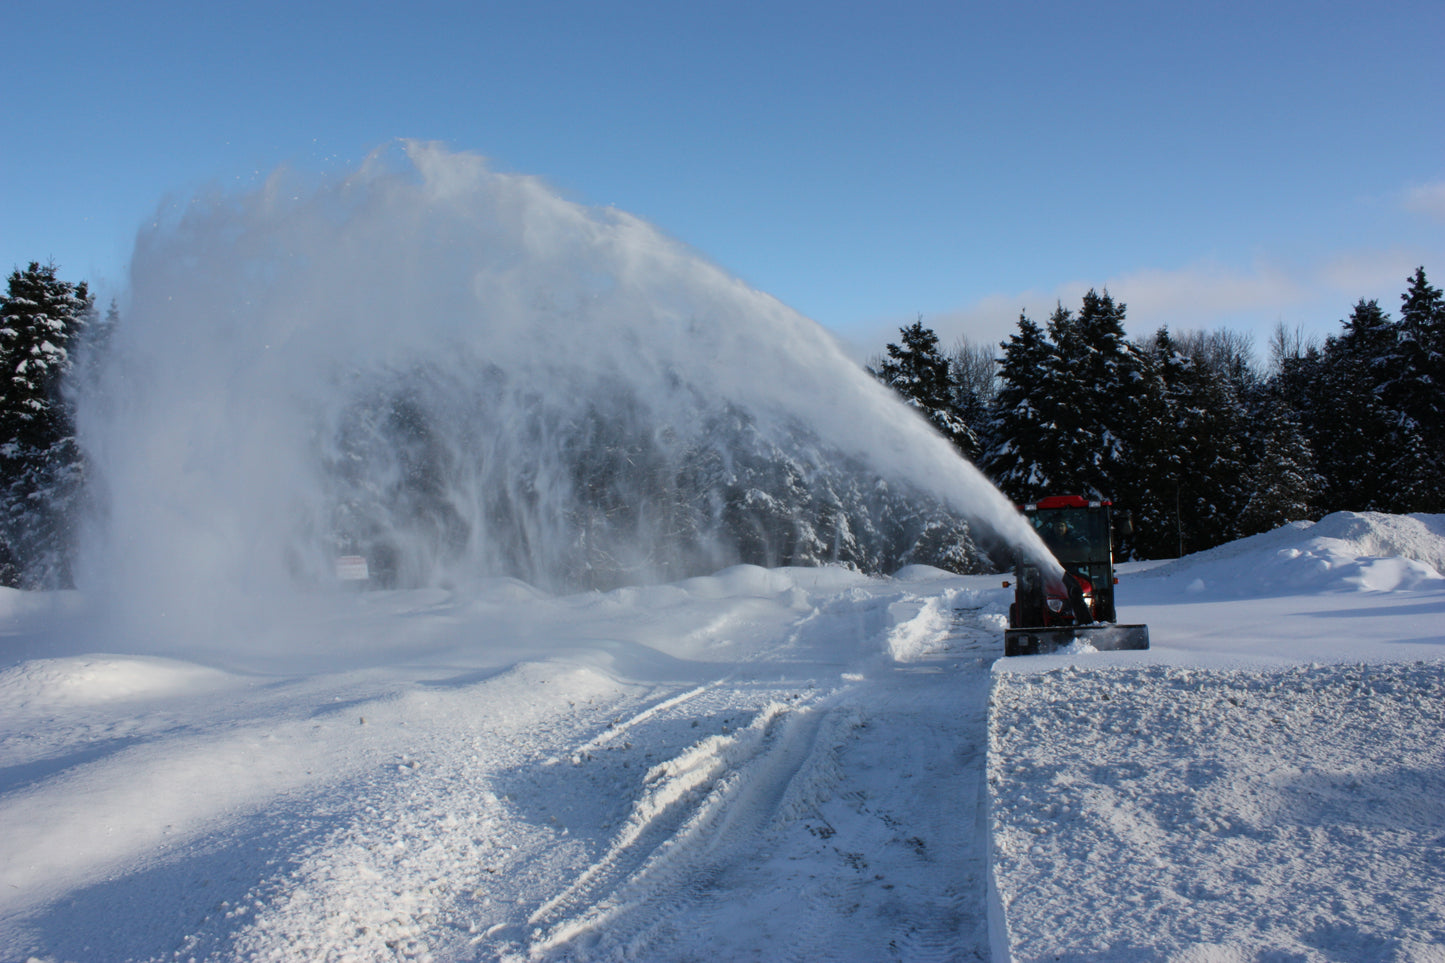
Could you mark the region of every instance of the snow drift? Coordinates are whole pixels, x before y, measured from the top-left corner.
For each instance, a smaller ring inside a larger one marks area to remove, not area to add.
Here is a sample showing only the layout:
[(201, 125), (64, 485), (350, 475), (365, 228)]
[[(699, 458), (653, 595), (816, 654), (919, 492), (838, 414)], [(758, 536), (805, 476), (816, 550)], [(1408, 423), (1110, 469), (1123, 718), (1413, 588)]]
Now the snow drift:
[(1300, 521), (1149, 569), (1140, 575), (1147, 579), (1165, 579), (1186, 585), (1186, 591), (1228, 597), (1249, 597), (1300, 592), (1385, 591), (1422, 588), (1445, 578), (1445, 516), (1428, 514), (1397, 516), (1374, 513), (1338, 512), (1316, 522)]

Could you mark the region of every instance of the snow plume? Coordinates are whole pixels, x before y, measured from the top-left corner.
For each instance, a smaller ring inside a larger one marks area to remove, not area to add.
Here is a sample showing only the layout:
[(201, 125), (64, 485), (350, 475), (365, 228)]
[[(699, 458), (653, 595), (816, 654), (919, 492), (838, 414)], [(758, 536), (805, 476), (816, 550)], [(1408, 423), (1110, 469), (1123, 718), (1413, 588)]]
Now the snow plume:
[[(481, 158), (420, 142), (380, 150), (350, 176), (301, 187), (284, 171), (255, 193), (195, 198), (181, 215), (142, 233), (133, 258), (131, 303), (102, 388), (82, 406), (81, 432), (105, 492), (106, 510), (82, 564), (85, 582), (144, 600), (146, 586), (186, 588), (198, 616), (232, 593), (326, 583), (337, 552), (365, 551), (381, 577), (403, 584), (460, 584), (477, 577), (509, 574), (548, 588), (645, 581), (710, 571), (740, 559), (775, 564), (828, 555), (828, 546), (864, 538), (841, 502), (867, 505), (877, 489), (918, 492), (972, 519), (990, 536), (1043, 551), (1007, 501), (920, 420), (857, 367), (820, 327), (736, 279), (634, 216), (565, 201), (534, 178), (492, 172)], [(777, 451), (789, 455), (782, 482), (806, 491), (830, 470), (844, 478), (828, 487), (840, 504), (828, 531), (768, 518), (770, 488), (736, 484), (750, 466), (761, 476)]]

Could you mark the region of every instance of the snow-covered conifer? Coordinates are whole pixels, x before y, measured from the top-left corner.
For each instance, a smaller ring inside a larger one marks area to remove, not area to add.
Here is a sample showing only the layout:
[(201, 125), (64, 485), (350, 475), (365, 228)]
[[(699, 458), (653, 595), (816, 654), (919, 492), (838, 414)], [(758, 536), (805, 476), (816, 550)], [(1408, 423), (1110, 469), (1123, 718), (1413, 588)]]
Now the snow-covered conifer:
[(1339, 510), (1401, 512), (1418, 511), (1430, 473), (1429, 456), (1417, 426), (1390, 402), (1386, 391), (1395, 344), (1395, 328), (1377, 302), (1360, 300), (1345, 323), (1342, 335), (1328, 339), (1320, 362), (1309, 369), (1305, 387), (1305, 424), (1323, 481), (1321, 508), (1327, 512)]
[[(1428, 283), (1424, 270), (1421, 266), (1410, 279), (1408, 289), (1403, 296), (1395, 349), (1389, 364), (1383, 390), (1388, 401), (1413, 423), (1426, 447), (1429, 460), (1438, 466), (1445, 457), (1445, 294)], [(1417, 510), (1436, 512), (1445, 510), (1445, 486), (1438, 471), (1427, 477), (1427, 485)]]
[(982, 468), (1002, 491), (1019, 503), (1049, 493), (1055, 483), (1044, 464), (1046, 450), (1053, 441), (1055, 429), (1045, 396), (1045, 381), (1054, 349), (1039, 325), (1021, 313), (1018, 323), (1018, 331), (1002, 344), (998, 390), (993, 400), (987, 432), (991, 446), (984, 456)]
[(1246, 535), (1268, 531), (1290, 522), (1310, 519), (1316, 516), (1315, 504), (1323, 482), (1315, 468), (1314, 455), (1302, 428), (1298, 414), (1279, 396), (1272, 393), (1261, 400), (1252, 439), (1251, 463), (1239, 483), (1245, 500), (1240, 512), (1238, 524), (1241, 534)]
[(1114, 301), (1106, 290), (1101, 294), (1093, 290), (1086, 292), (1080, 309), (1069, 329), (1072, 338), (1057, 337), (1063, 369), (1059, 381), (1071, 385), (1062, 410), (1073, 413), (1076, 421), (1063, 440), (1074, 453), (1073, 460), (1080, 475), (1080, 493), (1112, 498), (1121, 497), (1120, 485), (1130, 453), (1126, 443), (1136, 419), (1139, 390), (1139, 363), (1135, 346), (1126, 339), (1123, 326), (1126, 305)]
[(70, 580), (70, 550), (84, 475), (83, 459), (75, 441), (72, 409), (62, 385), (73, 364), (74, 351), (90, 321), (94, 303), (85, 283), (75, 284), (58, 279), (55, 266), (32, 262), (25, 271), (13, 270), (0, 303), (0, 465), (0, 583), (39, 587), (65, 586)]
[(966, 457), (973, 458), (978, 454), (978, 436), (957, 405), (949, 360), (940, 350), (937, 334), (924, 326), (920, 317), (910, 326), (900, 329), (900, 343), (887, 344), (887, 357), (883, 359), (876, 374), (881, 381), (894, 389), (909, 406), (917, 410)]

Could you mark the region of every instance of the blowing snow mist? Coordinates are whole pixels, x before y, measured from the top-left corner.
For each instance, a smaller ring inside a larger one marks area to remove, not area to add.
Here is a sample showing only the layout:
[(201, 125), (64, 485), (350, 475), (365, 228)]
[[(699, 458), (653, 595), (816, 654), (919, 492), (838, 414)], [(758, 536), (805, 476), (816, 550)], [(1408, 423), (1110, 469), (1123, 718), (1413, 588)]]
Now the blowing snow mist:
[(298, 190), (281, 174), (254, 194), (196, 199), (180, 217), (141, 236), (132, 263), (132, 300), (99, 390), (81, 404), (80, 431), (103, 489), (105, 508), (82, 559), (82, 580), (134, 599), (157, 587), (202, 609), (224, 596), (329, 583), (338, 553), (367, 553), (377, 581), (399, 585), (454, 584), (504, 574), (554, 589), (676, 578), (747, 560), (770, 565), (837, 559), (881, 566), (898, 563), (883, 547), (911, 524), (925, 538), (929, 511), (898, 508), (914, 496), (973, 518), (994, 538), (1031, 546), (1033, 536), (1003, 497), (918, 418), (844, 355), (824, 330), (628, 214), (564, 201), (534, 178), (494, 173), (476, 156), (412, 142), (378, 154), (347, 178)]

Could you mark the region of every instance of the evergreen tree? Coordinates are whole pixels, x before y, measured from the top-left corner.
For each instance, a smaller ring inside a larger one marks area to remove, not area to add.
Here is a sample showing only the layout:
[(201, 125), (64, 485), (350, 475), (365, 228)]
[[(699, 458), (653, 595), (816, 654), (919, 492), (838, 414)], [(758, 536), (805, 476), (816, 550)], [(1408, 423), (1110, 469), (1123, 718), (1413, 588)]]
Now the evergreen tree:
[[(1387, 401), (1407, 418), (1421, 437), (1430, 463), (1439, 467), (1445, 457), (1445, 295), (1427, 282), (1424, 270), (1421, 266), (1409, 280), (1410, 287), (1403, 296), (1394, 354), (1388, 366), (1388, 375), (1382, 388)], [(1438, 470), (1427, 476), (1427, 485), (1417, 510), (1436, 512), (1445, 511), (1445, 484)]]
[(1185, 346), (1192, 362), (1184, 387), (1190, 396), (1185, 425), (1190, 452), (1183, 469), (1184, 510), (1187, 516), (1185, 552), (1195, 551), (1243, 536), (1239, 516), (1249, 496), (1240, 484), (1252, 461), (1252, 399), (1258, 390), (1258, 381), (1251, 363), (1252, 343), (1247, 339), (1222, 330), (1189, 338)]
[(1071, 354), (1077, 350), (1075, 331), (1076, 323), (1072, 311), (1058, 304), (1047, 322), (1045, 343), (1048, 351), (1039, 369), (1031, 373), (1030, 402), (1036, 410), (1044, 436), (1033, 454), (1037, 476), (1046, 481), (1040, 494), (1081, 493), (1085, 491), (1079, 480), (1081, 450), (1087, 444), (1076, 435), (1091, 419), (1079, 406), (1080, 387), (1076, 380), (1080, 369), (1066, 360), (1066, 351)]
[(73, 410), (61, 388), (74, 362), (74, 352), (91, 320), (93, 301), (85, 283), (74, 284), (58, 279), (55, 266), (32, 262), (25, 271), (13, 270), (0, 309), (0, 435), (0, 582), (11, 586), (60, 587), (70, 583), (70, 553), (79, 502), (83, 489), (84, 463), (74, 437)]
[(1428, 454), (1417, 428), (1400, 410), (1391, 407), (1385, 388), (1390, 379), (1390, 360), (1396, 348), (1393, 325), (1376, 301), (1361, 300), (1345, 323), (1342, 335), (1327, 340), (1321, 361), (1310, 370), (1305, 386), (1306, 427), (1322, 479), (1321, 507), (1327, 512), (1344, 510), (1398, 512), (1415, 511), (1420, 504), (1430, 475)]
[(1166, 329), (1160, 329), (1139, 359), (1133, 431), (1129, 438), (1124, 490), (1128, 501), (1136, 506), (1136, 531), (1128, 543), (1132, 553), (1145, 557), (1170, 557), (1203, 549), (1238, 536), (1238, 509), (1245, 499), (1238, 483), (1246, 467), (1249, 417), (1243, 399), (1246, 365), (1239, 352), (1248, 346), (1231, 346), (1228, 333), (1186, 336), (1177, 342)]
[(1127, 441), (1137, 422), (1139, 363), (1136, 347), (1126, 339), (1123, 326), (1126, 306), (1113, 300), (1106, 290), (1101, 295), (1092, 289), (1084, 296), (1082, 306), (1073, 323), (1059, 333), (1059, 384), (1068, 386), (1067, 397), (1060, 409), (1073, 418), (1061, 440), (1061, 450), (1072, 451), (1071, 463), (1079, 483), (1072, 487), (1080, 493), (1115, 499), (1128, 498), (1120, 486), (1130, 456)]
[(1241, 494), (1245, 500), (1239, 515), (1240, 535), (1247, 535), (1271, 530), (1292, 521), (1306, 520), (1314, 517), (1322, 481), (1315, 468), (1314, 454), (1304, 433), (1299, 416), (1282, 398), (1271, 393), (1262, 404), (1253, 437), (1250, 465), (1241, 479)]
[(1137, 418), (1130, 441), (1135, 454), (1126, 473), (1128, 500), (1132, 504), (1133, 530), (1122, 547), (1126, 555), (1147, 558), (1166, 558), (1182, 554), (1185, 541), (1182, 510), (1182, 483), (1184, 468), (1190, 456), (1190, 440), (1184, 427), (1196, 417), (1188, 408), (1191, 401), (1184, 389), (1192, 363), (1175, 342), (1167, 328), (1160, 328), (1141, 355)]
[(1038, 455), (1042, 473), (1050, 482), (1052, 492), (1116, 499), (1127, 470), (1127, 441), (1135, 425), (1139, 398), (1139, 361), (1136, 348), (1124, 338), (1124, 307), (1107, 294), (1089, 291), (1077, 315), (1060, 305), (1049, 319), (1048, 336), (1053, 348), (1033, 390), (1033, 400), (1050, 437)]
[(1122, 326), (1125, 306), (1090, 290), (1078, 315), (1059, 304), (1049, 320), (1046, 333), (1025, 316), (1019, 317), (1020, 332), (1005, 343), (989, 436), (994, 440), (984, 460), (985, 468), (1003, 491), (1021, 502), (1045, 495), (1073, 493), (1113, 499), (1127, 470), (1127, 440), (1136, 426), (1140, 376), (1137, 350), (1125, 339)]
[(1001, 345), (1003, 354), (999, 369), (999, 386), (993, 402), (987, 433), (992, 442), (983, 459), (982, 468), (1002, 491), (1017, 502), (1024, 503), (1052, 492), (1055, 484), (1045, 468), (1046, 452), (1056, 437), (1049, 404), (1043, 397), (1046, 373), (1050, 368), (1055, 349), (1036, 322), (1021, 314), (1018, 323), (1019, 331)]
[(900, 329), (901, 343), (887, 344), (887, 354), (875, 374), (881, 381), (894, 389), (909, 406), (917, 410), (966, 457), (972, 459), (978, 454), (978, 436), (956, 404), (948, 359), (940, 352), (937, 334), (925, 327), (920, 317), (913, 325)]

